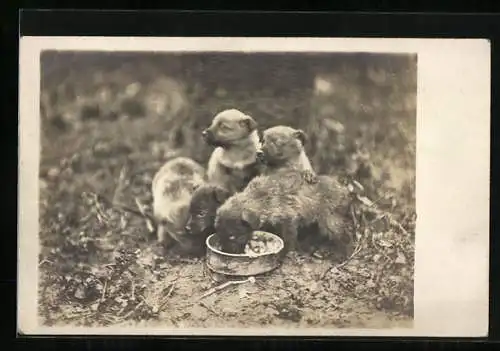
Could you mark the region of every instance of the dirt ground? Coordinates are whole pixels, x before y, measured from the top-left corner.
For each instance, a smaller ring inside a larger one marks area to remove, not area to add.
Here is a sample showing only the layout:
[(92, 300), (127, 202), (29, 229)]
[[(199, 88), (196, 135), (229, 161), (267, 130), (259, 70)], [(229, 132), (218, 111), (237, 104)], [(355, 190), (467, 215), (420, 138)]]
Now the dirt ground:
[[(166, 255), (161, 254), (143, 219), (110, 204), (116, 201), (136, 209), (136, 199), (146, 205), (151, 202), (150, 185), (152, 177), (165, 158), (177, 155), (186, 155), (206, 164), (210, 148), (200, 153), (193, 147), (176, 147), (172, 135), (177, 129), (165, 128), (165, 117), (151, 115), (135, 119), (131, 114), (111, 119), (81, 117), (70, 120), (45, 112), (42, 122), (42, 156), (40, 168), (40, 198), (39, 317), (42, 324), (54, 326), (70, 324), (92, 326), (125, 325), (192, 327), (267, 327), (403, 328), (412, 326), (413, 312), (414, 210), (414, 163), (407, 161), (412, 158), (411, 149), (403, 147), (382, 148), (372, 141), (380, 134), (392, 135), (386, 126), (373, 124), (366, 129), (357, 121), (342, 120), (343, 126), (355, 136), (359, 151), (339, 146), (335, 151), (337, 156), (340, 152), (357, 165), (364, 160), (359, 150), (369, 150), (372, 168), (368, 175), (358, 172), (369, 195), (387, 215), (379, 216), (367, 212), (367, 224), (359, 228), (360, 245), (356, 256), (340, 267), (332, 268), (334, 263), (327, 259), (294, 253), (289, 254), (279, 268), (250, 282), (230, 286), (203, 297), (210, 289), (224, 283), (207, 272), (203, 258), (183, 257), (174, 251)], [(308, 133), (317, 132), (317, 146), (323, 154), (309, 150), (311, 158), (318, 166), (328, 158), (323, 142), (331, 137), (321, 134), (322, 128), (312, 126)], [(189, 124), (185, 130), (195, 129), (186, 138), (196, 138), (198, 125)], [(392, 175), (393, 181), (382, 181), (386, 174)], [(65, 103), (77, 109), (79, 103)], [(319, 99), (321, 107), (329, 105)]]

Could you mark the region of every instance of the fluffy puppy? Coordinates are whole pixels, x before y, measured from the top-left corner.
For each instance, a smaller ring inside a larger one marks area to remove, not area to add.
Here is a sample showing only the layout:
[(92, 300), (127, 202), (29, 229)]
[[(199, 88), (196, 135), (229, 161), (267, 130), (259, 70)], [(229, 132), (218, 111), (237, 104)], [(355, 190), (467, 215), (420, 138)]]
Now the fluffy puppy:
[(317, 182), (316, 174), (306, 153), (304, 147), (307, 141), (307, 137), (304, 131), (287, 126), (280, 125), (266, 129), (263, 133), (262, 140), (257, 151), (257, 157), (264, 166), (262, 173), (268, 175), (274, 172), (285, 170), (295, 170), (303, 172), (306, 182), (313, 183)]
[(353, 248), (354, 234), (349, 210), (351, 202), (351, 197), (348, 190), (340, 184), (336, 178), (328, 176), (318, 176), (317, 182), (312, 184), (306, 181), (301, 172), (290, 170), (285, 170), (254, 178), (243, 191), (232, 196), (218, 209), (215, 221), (215, 230), (224, 251), (231, 253), (242, 253), (254, 230), (271, 230), (282, 237), (285, 242), (286, 251), (296, 250), (298, 231), (301, 227), (317, 227), (317, 231), (312, 234), (328, 239), (335, 245), (339, 255), (346, 256)]

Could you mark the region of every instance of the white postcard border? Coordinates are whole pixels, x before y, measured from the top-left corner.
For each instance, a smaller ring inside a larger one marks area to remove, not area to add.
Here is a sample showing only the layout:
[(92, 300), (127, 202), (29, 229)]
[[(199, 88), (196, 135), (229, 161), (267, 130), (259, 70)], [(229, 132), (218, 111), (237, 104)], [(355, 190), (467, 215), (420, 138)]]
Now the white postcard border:
[[(23, 37), (20, 41), (19, 149), (18, 300), (18, 331), (23, 334), (142, 335), (215, 335), (416, 336), (446, 336), (469, 337), (487, 336), (488, 327), (489, 281), (489, 192), (490, 140), (490, 42), (483, 39), (291, 38), (153, 38), (124, 37)], [(278, 52), (353, 52), (418, 53), (417, 140), (417, 181), (416, 190), (417, 224), (415, 266), (415, 316), (413, 329), (275, 329), (267, 327), (263, 329), (187, 329), (115, 327), (100, 328), (50, 327), (39, 326), (37, 315), (38, 257), (38, 174), (40, 155), (40, 123), (39, 110), (40, 76), (40, 51), (50, 50), (197, 52), (201, 51)]]

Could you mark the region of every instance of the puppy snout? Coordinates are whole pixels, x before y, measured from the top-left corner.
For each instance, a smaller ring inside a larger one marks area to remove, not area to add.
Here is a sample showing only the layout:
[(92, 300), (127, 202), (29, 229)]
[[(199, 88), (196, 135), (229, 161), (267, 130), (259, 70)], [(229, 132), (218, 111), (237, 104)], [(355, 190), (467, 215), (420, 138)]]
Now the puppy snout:
[(208, 128), (204, 130), (203, 129), (202, 136), (206, 141), (213, 141), (214, 137), (213, 136), (213, 131)]

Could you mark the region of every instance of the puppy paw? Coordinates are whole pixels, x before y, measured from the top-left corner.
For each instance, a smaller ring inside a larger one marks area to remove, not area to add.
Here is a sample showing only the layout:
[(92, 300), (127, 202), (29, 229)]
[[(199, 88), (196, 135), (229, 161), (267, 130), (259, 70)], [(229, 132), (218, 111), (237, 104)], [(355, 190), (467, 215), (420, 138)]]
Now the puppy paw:
[(299, 246), (298, 243), (297, 239), (293, 237), (288, 237), (286, 241), (285, 242), (285, 246), (284, 248), (286, 252), (296, 252)]
[(315, 172), (308, 170), (306, 171), (304, 171), (302, 175), (304, 180), (309, 184), (315, 184), (319, 181), (317, 176)]

